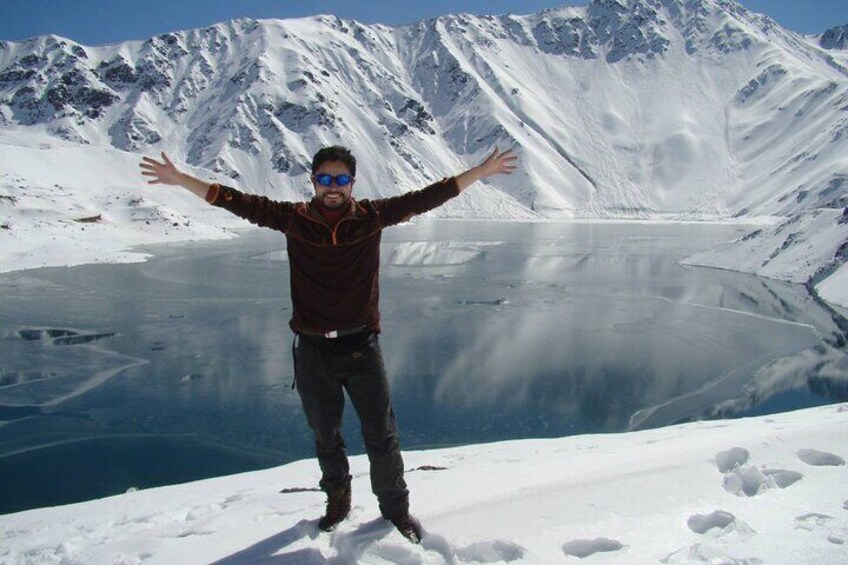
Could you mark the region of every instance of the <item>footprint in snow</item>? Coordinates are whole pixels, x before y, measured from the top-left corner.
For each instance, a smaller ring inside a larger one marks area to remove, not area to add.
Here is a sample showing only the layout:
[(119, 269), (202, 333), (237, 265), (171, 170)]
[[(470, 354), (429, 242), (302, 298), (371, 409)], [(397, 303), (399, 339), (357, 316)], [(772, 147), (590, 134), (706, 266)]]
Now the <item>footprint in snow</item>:
[(735, 447), (729, 450), (718, 453), (715, 458), (716, 463), (719, 471), (723, 473), (727, 473), (733, 471), (735, 467), (740, 467), (749, 461), (749, 452), (745, 448)]
[(660, 560), (661, 563), (672, 565), (687, 565), (696, 563), (701, 564), (709, 563), (733, 565), (763, 565), (763, 561), (758, 558), (738, 558), (731, 555), (726, 552), (723, 547), (715, 544), (695, 544), (695, 545), (678, 550)]
[(723, 488), (732, 494), (742, 497), (752, 497), (774, 488), (786, 488), (803, 478), (803, 474), (794, 471), (775, 469), (760, 469), (748, 463), (750, 456), (748, 450), (740, 447), (736, 447), (720, 452), (715, 456), (715, 462), (719, 471), (724, 474), (722, 482)]
[(844, 529), (837, 530), (833, 523), (835, 518), (828, 515), (817, 513), (808, 513), (795, 517), (795, 528), (817, 533), (823, 533), (826, 537), (827, 541), (836, 545), (845, 545), (848, 540), (848, 530)]
[(243, 494), (234, 494), (229, 496), (221, 503), (224, 510), (234, 503), (239, 502), (245, 498)]
[(691, 516), (687, 521), (688, 527), (695, 533), (709, 537), (716, 538), (720, 538), (732, 533), (736, 533), (746, 538), (752, 536), (756, 533), (748, 524), (743, 521), (736, 518), (732, 513), (721, 510), (717, 510), (709, 514), (696, 514)]
[(421, 541), (421, 547), (426, 551), (440, 554), (447, 563), (488, 563), (519, 562), (524, 558), (525, 552), (524, 548), (509, 541), (489, 539), (473, 543), (464, 547), (455, 547), (442, 536), (425, 532), (424, 536)]
[(841, 457), (832, 453), (811, 449), (800, 449), (797, 453), (798, 457), (806, 464), (814, 466), (838, 466), (845, 465), (845, 460)]
[(749, 465), (745, 465), (725, 474), (722, 483), (723, 488), (730, 493), (740, 497), (751, 497), (763, 494), (768, 490), (776, 488), (786, 488), (803, 478), (803, 474), (793, 471), (774, 469), (761, 469)]
[(809, 513), (795, 517), (795, 525), (796, 529), (802, 529), (812, 531), (823, 526), (826, 526), (831, 521), (835, 519), (831, 516), (818, 513)]
[[(402, 544), (398, 542), (394, 543), (377, 542), (364, 553), (358, 557), (373, 555), (388, 563), (419, 563), (420, 560), (414, 550), (412, 545), (408, 543)], [(345, 563), (349, 562), (342, 559), (338, 562)], [(350, 561), (351, 563), (360, 561), (360, 558), (356, 561)]]
[[(338, 555), (337, 560), (342, 563), (359, 563), (363, 555), (372, 546), (384, 551), (384, 546), (378, 543), (393, 531), (392, 525), (381, 517), (368, 522), (360, 524), (353, 529), (349, 529), (345, 526), (337, 529), (330, 533), (330, 544), (336, 551)], [(349, 520), (355, 521), (361, 508), (355, 505), (352, 509)]]
[(458, 559), (463, 562), (474, 563), (490, 563), (520, 561), (524, 556), (524, 549), (520, 546), (508, 541), (500, 540), (483, 540), (462, 548), (457, 548), (455, 552)]
[(620, 550), (624, 547), (620, 542), (606, 538), (599, 538), (592, 540), (574, 540), (563, 544), (562, 549), (566, 556), (572, 556), (580, 558), (584, 558), (600, 552), (608, 552)]

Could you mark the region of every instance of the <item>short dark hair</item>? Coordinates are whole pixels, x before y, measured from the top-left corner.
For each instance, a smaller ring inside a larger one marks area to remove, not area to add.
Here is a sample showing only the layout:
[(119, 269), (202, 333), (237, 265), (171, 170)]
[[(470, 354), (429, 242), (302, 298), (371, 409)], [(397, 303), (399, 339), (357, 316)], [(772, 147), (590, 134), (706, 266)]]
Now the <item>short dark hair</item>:
[(318, 169), (324, 162), (333, 161), (339, 161), (345, 164), (349, 170), (352, 176), (356, 177), (356, 159), (348, 148), (336, 145), (321, 148), (314, 156), (312, 162), (312, 174), (315, 174)]

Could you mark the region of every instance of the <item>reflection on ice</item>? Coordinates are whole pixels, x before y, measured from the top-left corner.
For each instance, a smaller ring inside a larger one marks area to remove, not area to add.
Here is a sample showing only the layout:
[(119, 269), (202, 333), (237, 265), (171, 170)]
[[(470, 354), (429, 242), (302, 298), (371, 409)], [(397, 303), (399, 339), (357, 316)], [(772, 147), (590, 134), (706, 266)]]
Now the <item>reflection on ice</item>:
[(413, 241), (411, 242), (402, 242), (383, 246), (381, 253), (383, 264), (398, 266), (435, 266), (460, 265), (484, 256), (486, 249), (498, 246), (500, 242), (427, 241)]
[(84, 335), (77, 335), (54, 338), (53, 343), (57, 345), (76, 345), (89, 343), (116, 336), (115, 332), (106, 332), (104, 333), (96, 333)]
[(0, 369), (0, 412), (17, 416), (13, 418), (0, 418), (7, 421), (35, 414), (44, 414), (43, 408), (53, 407), (84, 394), (100, 386), (127, 368), (147, 362), (145, 360), (126, 356), (107, 349), (88, 347), (48, 347), (52, 345), (63, 346), (81, 346), (116, 336), (116, 332), (100, 332), (55, 328), (24, 328), (5, 333), (19, 338), (0, 341), (0, 354), (5, 368)]
[[(809, 374), (808, 384), (848, 375), (844, 346), (828, 347), (821, 342), (845, 340), (830, 311), (811, 298), (805, 288), (734, 273), (679, 267), (674, 254), (686, 254), (686, 238), (675, 239), (675, 226), (660, 227), (654, 237), (616, 236), (611, 232), (648, 231), (644, 226), (581, 226), (587, 236), (501, 240), (481, 260), (438, 269), (441, 278), (421, 282), (406, 280), (402, 289), (385, 284), (397, 304), (389, 303), (386, 346), (397, 395), (414, 394), (439, 413), (427, 422), (434, 428), (449, 420), (454, 431), (460, 424), (452, 418), (477, 419), (468, 428), (491, 431), (495, 438), (515, 436), (515, 419), (525, 422), (519, 433), (527, 436), (660, 426), (695, 417), (730, 416), (768, 399), (779, 388), (767, 386), (757, 396), (749, 389), (771, 372), (768, 366), (801, 363), (797, 375)], [(818, 403), (847, 398), (844, 392), (822, 396)], [(775, 377), (786, 388), (792, 380), (785, 370)], [(833, 380), (826, 380), (831, 389), (840, 390)]]
[(116, 336), (115, 332), (89, 333), (81, 333), (77, 331), (68, 329), (38, 328), (34, 329), (28, 328), (22, 329), (17, 332), (21, 339), (28, 341), (37, 341), (49, 339), (56, 345), (76, 345), (88, 343)]
[[(631, 429), (638, 429), (703, 418), (719, 418), (745, 415), (789, 392), (808, 393), (821, 399), (822, 403), (843, 401), (848, 397), (848, 356), (846, 350), (844, 319), (809, 295), (804, 287), (780, 283), (767, 279), (741, 278), (744, 284), (735, 297), (728, 295), (724, 296), (722, 310), (732, 312), (746, 305), (755, 304), (762, 314), (751, 314), (775, 324), (793, 324), (800, 329), (807, 328), (815, 339), (809, 340), (797, 339), (783, 355), (770, 355), (768, 359), (754, 357), (747, 363), (723, 374), (718, 374), (692, 393), (673, 398), (661, 404), (635, 412), (631, 420)], [(785, 406), (776, 405), (773, 409), (789, 409), (795, 407), (790, 399), (784, 399)]]
[(35, 341), (50, 338), (54, 338), (64, 336), (75, 335), (75, 332), (71, 330), (55, 329), (22, 329), (18, 331), (19, 338), (29, 341)]
[(0, 388), (22, 384), (40, 380), (55, 378), (58, 374), (54, 372), (44, 371), (36, 371), (30, 370), (14, 371), (0, 370)]
[(719, 418), (744, 414), (766, 403), (771, 399), (790, 392), (807, 392), (828, 402), (839, 402), (848, 398), (848, 361), (844, 347), (840, 348), (827, 343), (806, 350), (798, 354), (779, 359), (757, 370), (753, 378), (741, 390), (738, 397), (719, 402), (705, 410), (702, 414), (695, 414), (689, 417)]

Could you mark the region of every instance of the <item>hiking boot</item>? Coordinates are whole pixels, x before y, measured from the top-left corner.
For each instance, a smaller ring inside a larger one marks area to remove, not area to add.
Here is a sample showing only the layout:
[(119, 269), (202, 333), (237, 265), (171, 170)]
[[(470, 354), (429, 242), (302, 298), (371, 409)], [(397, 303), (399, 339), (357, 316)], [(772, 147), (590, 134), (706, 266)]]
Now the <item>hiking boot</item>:
[(396, 527), (399, 532), (412, 543), (419, 544), (423, 534), (421, 523), (415, 517), (408, 513), (403, 516), (391, 519), (392, 524)]
[(351, 489), (349, 483), (336, 491), (328, 492), (325, 515), (320, 518), (318, 525), (320, 530), (327, 532), (333, 531), (341, 521), (343, 521), (349, 515), (351, 507)]

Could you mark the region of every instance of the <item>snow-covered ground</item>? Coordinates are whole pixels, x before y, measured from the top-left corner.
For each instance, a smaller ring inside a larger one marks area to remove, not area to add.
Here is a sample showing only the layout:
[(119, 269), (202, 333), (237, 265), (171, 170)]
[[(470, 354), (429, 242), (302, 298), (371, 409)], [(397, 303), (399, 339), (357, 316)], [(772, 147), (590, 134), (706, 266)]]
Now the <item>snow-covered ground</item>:
[(0, 129), (0, 272), (48, 266), (69, 266), (82, 264), (142, 261), (147, 255), (129, 250), (134, 245), (233, 237), (225, 228), (245, 225), (239, 219), (212, 207), (186, 191), (173, 187), (147, 186), (139, 172), (140, 156), (118, 150), (75, 144), (29, 131), (11, 129)]
[(306, 460), (267, 470), (124, 494), (85, 503), (0, 516), (0, 563), (17, 564), (223, 564), (232, 565), (298, 563), (585, 563), (842, 564), (848, 562), (848, 405), (844, 404), (741, 420), (697, 422), (641, 432), (505, 442), (405, 454), (413, 508), (427, 530), (421, 546), (409, 544), (381, 518), (369, 486), (367, 458), (352, 457), (354, 506), (351, 517), (333, 534), (319, 533), (316, 522), (323, 509), (324, 494), (313, 490), (318, 478), (317, 462)]

